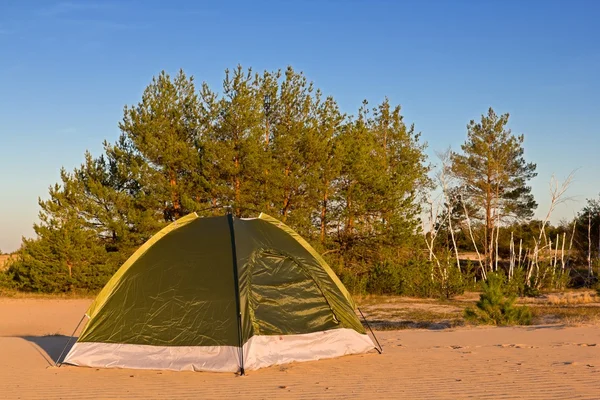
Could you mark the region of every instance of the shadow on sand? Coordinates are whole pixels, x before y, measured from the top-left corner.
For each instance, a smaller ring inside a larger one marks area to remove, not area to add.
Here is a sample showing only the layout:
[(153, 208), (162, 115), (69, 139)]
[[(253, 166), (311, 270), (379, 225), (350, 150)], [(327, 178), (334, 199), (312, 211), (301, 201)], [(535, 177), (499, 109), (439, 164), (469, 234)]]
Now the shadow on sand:
[[(434, 321), (423, 321), (401, 320), (369, 320), (368, 322), (372, 329), (377, 330), (393, 330), (416, 329), (442, 330), (460, 326), (464, 326), (464, 322), (459, 320), (447, 320), (432, 322)], [(363, 321), (363, 326), (367, 329), (367, 326)]]
[(50, 366), (54, 366), (58, 362), (62, 362), (64, 358), (76, 341), (78, 337), (74, 337), (62, 335), (47, 335), (43, 336), (18, 336), (21, 338), (29, 342), (47, 362)]
[[(465, 326), (467, 325), (463, 320), (454, 319), (455, 320), (429, 321), (396, 320), (368, 320), (369, 324), (372, 329), (377, 331), (392, 330), (417, 329), (442, 330)], [(568, 326), (565, 324), (542, 324), (538, 325), (527, 325), (515, 326), (523, 328), (528, 331), (533, 331), (547, 329), (564, 329)], [(363, 326), (367, 329), (368, 325), (363, 322)], [(494, 325), (490, 325), (491, 328)]]
[(549, 324), (545, 325), (533, 325), (524, 327), (529, 331), (532, 331), (544, 329), (563, 329), (567, 327), (567, 325), (565, 324)]

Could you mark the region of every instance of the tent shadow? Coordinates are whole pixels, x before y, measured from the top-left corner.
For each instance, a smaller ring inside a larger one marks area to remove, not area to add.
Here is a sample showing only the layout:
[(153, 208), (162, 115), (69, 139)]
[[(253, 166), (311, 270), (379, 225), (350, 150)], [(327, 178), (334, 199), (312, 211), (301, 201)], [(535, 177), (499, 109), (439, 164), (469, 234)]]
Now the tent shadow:
[(18, 336), (21, 338), (31, 343), (31, 344), (46, 361), (50, 366), (54, 366), (58, 362), (62, 362), (78, 338), (74, 337), (62, 335), (45, 335), (43, 336)]

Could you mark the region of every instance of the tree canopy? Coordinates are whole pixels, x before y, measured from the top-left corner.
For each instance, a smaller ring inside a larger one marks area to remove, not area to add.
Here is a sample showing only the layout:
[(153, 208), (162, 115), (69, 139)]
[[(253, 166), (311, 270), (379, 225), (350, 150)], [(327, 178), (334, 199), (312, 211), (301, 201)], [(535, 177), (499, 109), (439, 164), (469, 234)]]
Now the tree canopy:
[(386, 100), (371, 109), (365, 101), (355, 117), (342, 114), (334, 98), (326, 96), (301, 74), (289, 67), (283, 71), (257, 73), (239, 66), (225, 73), (222, 88), (216, 90), (205, 83), (196, 88), (195, 79), (181, 71), (173, 77), (164, 72), (152, 79), (138, 104), (125, 107), (119, 137), (114, 143), (104, 142), (104, 153), (96, 157), (86, 151), (83, 164), (71, 172), (61, 171), (61, 182), (50, 187), (48, 200), (40, 200), (40, 222), (34, 226), (38, 238), (24, 240), (18, 257), (9, 270), (14, 285), (22, 289), (40, 291), (97, 290), (133, 251), (163, 226), (191, 212), (206, 215), (223, 213), (226, 206), (231, 206), (238, 217), (256, 216), (261, 210), (283, 220), (325, 253), (338, 272), (351, 271), (356, 275), (378, 263), (393, 259), (400, 249), (411, 251), (419, 225), (420, 198), (428, 184), (428, 165), (419, 133), (404, 123), (400, 108)]
[(507, 221), (522, 220), (532, 217), (537, 204), (534, 199), (528, 181), (537, 175), (535, 164), (526, 162), (524, 156), (524, 135), (514, 136), (510, 129), (505, 129), (509, 119), (508, 113), (499, 116), (490, 107), (486, 116), (482, 114), (480, 122), (470, 121), (467, 127), (467, 139), (461, 147), (462, 153), (454, 152), (451, 157), (453, 174), (460, 182), (459, 192), (463, 201), (468, 203), (475, 212), (469, 217), (484, 223), (484, 252), (487, 259), (491, 264), (494, 230), (499, 224)]

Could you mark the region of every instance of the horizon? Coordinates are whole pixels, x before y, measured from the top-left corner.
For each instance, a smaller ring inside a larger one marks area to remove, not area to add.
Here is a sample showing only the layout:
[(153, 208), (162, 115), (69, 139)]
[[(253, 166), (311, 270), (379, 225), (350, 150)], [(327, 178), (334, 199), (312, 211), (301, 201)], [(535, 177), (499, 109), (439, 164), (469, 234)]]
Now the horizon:
[(180, 69), (217, 90), (226, 70), (240, 64), (255, 71), (284, 69), (289, 65), (305, 74), (326, 96), (332, 95), (344, 113), (355, 115), (364, 98), (374, 107), (387, 96), (392, 104), (401, 104), (405, 123), (422, 134), (430, 164), (437, 164), (435, 153), (450, 147), (457, 152), (466, 138), (468, 121), (477, 120), (491, 107), (499, 114), (510, 113), (508, 126), (515, 135), (524, 134), (525, 161), (536, 163), (538, 176), (529, 183), (538, 205), (534, 218), (542, 220), (549, 208), (548, 184), (553, 174), (560, 182), (576, 169), (574, 180), (566, 196), (574, 199), (558, 206), (550, 222), (572, 219), (588, 200), (598, 198), (600, 191), (600, 161), (594, 151), (600, 147), (600, 131), (594, 117), (600, 106), (600, 86), (599, 3), (581, 0), (570, 3), (558, 1), (503, 2), (500, 7), (473, 1), (431, 1), (428, 5), (346, 2), (308, 2), (305, 7), (263, 1), (264, 8), (239, 2), (211, 6), (184, 1), (165, 6), (157, 1), (97, 2), (10, 1), (0, 5), (0, 45), (10, 57), (0, 60), (0, 140), (0, 177), (4, 187), (0, 211), (0, 250), (11, 253), (21, 245), (21, 236), (34, 237), (32, 226), (38, 219), (38, 197), (48, 199), (48, 187), (58, 182), (62, 166), (69, 172), (82, 163), (87, 149), (95, 156), (102, 154), (102, 141), (114, 142), (118, 137), (123, 107), (140, 101), (143, 90), (162, 69), (173, 75)]

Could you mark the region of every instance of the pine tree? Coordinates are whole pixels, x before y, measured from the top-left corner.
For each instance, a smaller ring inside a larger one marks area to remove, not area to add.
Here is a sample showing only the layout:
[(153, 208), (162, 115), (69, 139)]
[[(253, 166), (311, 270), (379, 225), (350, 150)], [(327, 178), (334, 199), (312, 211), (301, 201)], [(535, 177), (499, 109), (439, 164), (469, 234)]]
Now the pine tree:
[(340, 251), (344, 256), (343, 263), (355, 257), (367, 263), (382, 262), (392, 254), (396, 256), (401, 247), (408, 247), (416, 231), (420, 209), (420, 196), (429, 183), (423, 145), (419, 143), (419, 134), (415, 134), (413, 127), (407, 128), (403, 122), (399, 107), (392, 108), (387, 100), (375, 108), (372, 115), (365, 102), (359, 112), (358, 118), (347, 126), (340, 137), (342, 164), (340, 176), (336, 180), (336, 203), (340, 209), (340, 217), (338, 224)]
[(172, 221), (205, 205), (199, 168), (201, 163), (198, 142), (199, 138), (200, 106), (193, 79), (186, 76), (181, 70), (174, 79), (163, 71), (145, 90), (140, 103), (134, 107), (125, 107), (123, 120), (120, 124), (120, 128), (135, 150), (152, 168), (151, 180), (155, 190), (153, 192), (164, 205), (163, 212), (165, 219)]
[[(580, 257), (588, 266), (588, 274), (593, 276), (593, 267), (595, 263), (600, 267), (600, 263), (596, 260), (600, 260), (600, 199), (587, 199), (587, 203), (580, 211), (574, 221), (576, 229), (575, 234), (574, 247), (578, 250)], [(597, 272), (600, 274), (600, 270)]]
[(325, 101), (318, 105), (316, 113), (316, 129), (310, 130), (310, 135), (306, 142), (306, 154), (311, 166), (305, 179), (309, 187), (310, 198), (312, 199), (311, 205), (317, 208), (316, 216), (310, 219), (318, 221), (318, 237), (322, 246), (327, 245), (336, 221), (335, 204), (332, 200), (335, 194), (335, 180), (341, 174), (342, 163), (339, 137), (346, 117), (340, 113), (337, 103), (332, 97), (328, 97)]
[(232, 206), (237, 216), (253, 216), (264, 210), (280, 218), (322, 250), (337, 255), (333, 262), (369, 267), (397, 256), (396, 249), (411, 242), (418, 224), (419, 196), (427, 182), (424, 148), (413, 128), (404, 126), (399, 107), (391, 107), (387, 100), (372, 111), (364, 104), (355, 120), (343, 115), (332, 97), (324, 97), (304, 75), (291, 69), (256, 74), (239, 66), (232, 71), (226, 71), (221, 93), (214, 92), (205, 82), (197, 92), (193, 79), (181, 71), (173, 78), (163, 72), (153, 79), (137, 105), (125, 107), (120, 136), (115, 143), (104, 142), (104, 152), (97, 158), (86, 152), (83, 164), (71, 172), (62, 171), (60, 183), (50, 188), (49, 199), (41, 202), (40, 223), (34, 226), (38, 239), (25, 241), (9, 276), (21, 289), (46, 291), (95, 290), (143, 243), (162, 227), (192, 211), (205, 215), (222, 214), (222, 207)]
[(484, 252), (488, 265), (492, 266), (493, 233), (497, 223), (509, 220), (530, 218), (537, 206), (527, 182), (538, 174), (535, 172), (536, 164), (525, 162), (523, 143), (524, 135), (515, 136), (506, 127), (510, 114), (498, 116), (491, 107), (486, 115), (482, 115), (480, 124), (471, 120), (467, 127), (467, 140), (461, 147), (462, 153), (452, 153), (452, 171), (461, 183), (460, 191), (465, 200), (474, 208), (482, 211), (469, 216), (470, 218), (482, 221), (485, 227)]
[(81, 199), (77, 182), (72, 175), (63, 170), (61, 173), (62, 185), (57, 184), (50, 188), (50, 199), (39, 203), (41, 210), (39, 214), (40, 222), (33, 225), (38, 239), (24, 239), (16, 261), (11, 266), (9, 271), (18, 288), (30, 291), (55, 292), (77, 289), (92, 290), (100, 288), (115, 270), (116, 265), (106, 262), (108, 258), (105, 248), (97, 240), (96, 232), (78, 212), (78, 205)]
[[(320, 92), (314, 93), (313, 84), (308, 82), (305, 75), (296, 73), (290, 66), (285, 72), (283, 80), (280, 85), (279, 97), (277, 102), (276, 113), (277, 118), (273, 127), (273, 144), (271, 148), (273, 163), (274, 188), (279, 198), (274, 200), (280, 218), (285, 222), (289, 222), (293, 225), (308, 221), (310, 217), (310, 184), (305, 179), (310, 173), (311, 168), (314, 168), (311, 151), (311, 141), (315, 136), (317, 125), (315, 118), (316, 110), (320, 101)], [(306, 226), (301, 230), (306, 232)], [(291, 221), (287, 220), (291, 215)]]
[(427, 174), (430, 168), (426, 165), (425, 146), (419, 142), (420, 134), (414, 132), (414, 126), (407, 127), (404, 123), (400, 111), (400, 106), (392, 107), (387, 99), (374, 110), (374, 117), (371, 123), (372, 130), (376, 136), (377, 146), (380, 150), (382, 162), (382, 170), (385, 171), (381, 195), (377, 198), (375, 211), (377, 215), (376, 223), (381, 231), (386, 231), (385, 237), (393, 241), (397, 241), (410, 236), (414, 233), (417, 227), (417, 216), (420, 212), (420, 206), (423, 192), (430, 184)]
[(480, 296), (475, 308), (471, 307), (467, 307), (464, 312), (465, 319), (473, 322), (485, 324), (504, 325), (527, 325), (531, 324), (532, 318), (531, 310), (526, 306), (516, 306), (515, 302), (517, 298), (516, 294), (505, 294), (504, 287), (506, 284), (504, 275), (501, 273), (490, 273), (487, 280), (482, 286), (483, 292)]
[(261, 182), (264, 178), (265, 152), (263, 142), (264, 135), (263, 122), (263, 100), (257, 95), (259, 84), (258, 76), (253, 76), (251, 69), (245, 71), (240, 65), (231, 73), (228, 69), (223, 84), (223, 96), (219, 98), (205, 83), (202, 90), (202, 119), (203, 123), (201, 141), (203, 159), (201, 163), (203, 178), (207, 183), (212, 206), (234, 206), (235, 215), (244, 216), (254, 213), (265, 202), (264, 195), (258, 196), (264, 186)]

